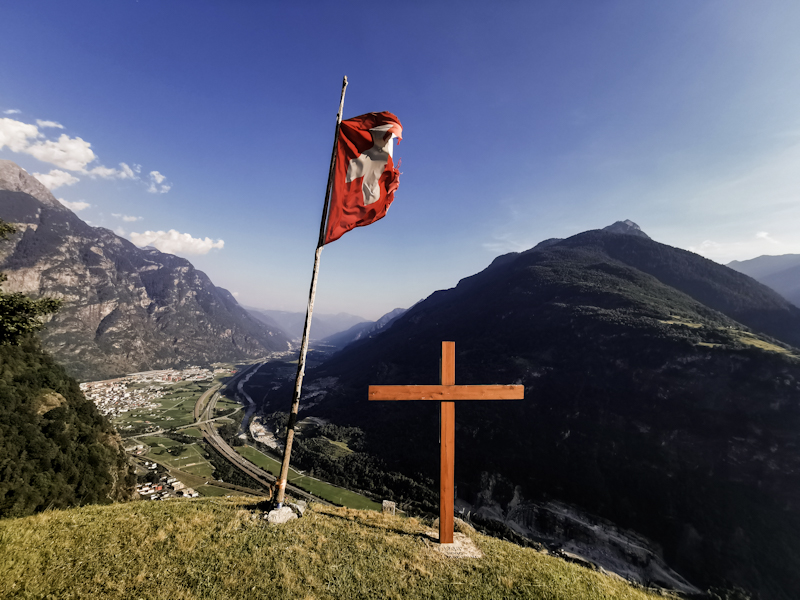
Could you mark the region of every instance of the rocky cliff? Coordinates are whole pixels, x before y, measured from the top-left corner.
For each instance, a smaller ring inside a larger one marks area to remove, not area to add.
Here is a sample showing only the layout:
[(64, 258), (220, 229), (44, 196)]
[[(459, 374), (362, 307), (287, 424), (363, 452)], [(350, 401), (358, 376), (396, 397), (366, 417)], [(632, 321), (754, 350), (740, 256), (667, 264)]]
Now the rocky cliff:
[(3, 289), (22, 292), (33, 297), (52, 296), (63, 300), (63, 308), (53, 317), (41, 335), (44, 346), (73, 376), (84, 380), (106, 378), (128, 372), (257, 357), (289, 348), (289, 341), (279, 329), (269, 327), (248, 314), (226, 290), (214, 286), (210, 279), (187, 260), (149, 248), (141, 249), (106, 229), (89, 226), (56, 200), (45, 187), (12, 162), (0, 160), (0, 218), (15, 225), (19, 232), (0, 244), (0, 269), (9, 276)]

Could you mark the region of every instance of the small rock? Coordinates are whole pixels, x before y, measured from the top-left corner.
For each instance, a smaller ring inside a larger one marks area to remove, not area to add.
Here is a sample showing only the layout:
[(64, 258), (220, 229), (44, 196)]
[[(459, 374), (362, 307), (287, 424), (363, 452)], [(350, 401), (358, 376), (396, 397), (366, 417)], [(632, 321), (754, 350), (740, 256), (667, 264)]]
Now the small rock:
[(281, 524), (297, 518), (297, 515), (294, 510), (288, 506), (284, 506), (279, 509), (275, 509), (269, 512), (267, 516), (267, 521), (272, 524)]
[(299, 501), (298, 503), (288, 503), (287, 506), (289, 507), (296, 513), (297, 517), (302, 517), (304, 512), (306, 508), (305, 503), (301, 505)]

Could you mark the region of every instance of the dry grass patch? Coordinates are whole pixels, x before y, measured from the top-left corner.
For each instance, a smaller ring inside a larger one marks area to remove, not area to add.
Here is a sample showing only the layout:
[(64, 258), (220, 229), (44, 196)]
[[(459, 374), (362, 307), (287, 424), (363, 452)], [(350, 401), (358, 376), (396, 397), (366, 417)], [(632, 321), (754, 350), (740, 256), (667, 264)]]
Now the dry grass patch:
[(426, 534), (431, 526), (412, 518), (395, 517), (376, 512), (312, 505), (304, 517), (281, 526), (270, 526), (260, 517), (260, 509), (255, 498), (218, 498), (134, 503), (47, 513), (28, 518), (0, 521), (0, 598), (179, 598), (183, 599), (360, 598), (543, 598), (553, 599), (620, 598), (638, 600), (657, 596), (610, 577), (530, 549), (526, 549), (470, 531), (464, 531), (485, 555), (482, 559), (449, 558), (432, 549)]

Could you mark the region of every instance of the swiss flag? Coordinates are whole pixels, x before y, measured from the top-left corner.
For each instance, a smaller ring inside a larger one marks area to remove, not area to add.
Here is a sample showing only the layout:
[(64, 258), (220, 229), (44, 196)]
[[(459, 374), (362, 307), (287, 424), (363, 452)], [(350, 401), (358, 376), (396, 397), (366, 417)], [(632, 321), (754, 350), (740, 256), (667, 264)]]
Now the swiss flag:
[(402, 127), (397, 117), (388, 111), (361, 115), (341, 122), (329, 211), (323, 245), (335, 241), (345, 233), (355, 227), (368, 225), (384, 217), (394, 198), (394, 193), (399, 184), (399, 172), (393, 164), (393, 138), (402, 139)]

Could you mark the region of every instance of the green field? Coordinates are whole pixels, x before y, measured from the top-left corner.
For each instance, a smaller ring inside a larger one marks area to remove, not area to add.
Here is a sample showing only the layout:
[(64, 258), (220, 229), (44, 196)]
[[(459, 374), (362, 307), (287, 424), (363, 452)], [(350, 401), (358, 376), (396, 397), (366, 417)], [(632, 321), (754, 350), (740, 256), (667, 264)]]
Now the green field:
[[(381, 510), (381, 505), (359, 494), (301, 474), (290, 468), (288, 478), (288, 482), (318, 497), (338, 505), (358, 509)], [(249, 446), (239, 446), (234, 449), (250, 462), (278, 477), (280, 470), (280, 462)]]
[(198, 438), (202, 438), (203, 436), (202, 432), (196, 428), (192, 427), (190, 428), (182, 429), (179, 433), (186, 436)]
[(214, 470), (213, 466), (208, 460), (208, 456), (203, 448), (197, 444), (183, 444), (167, 438), (159, 437), (142, 438), (143, 443), (148, 444), (151, 448), (146, 457), (156, 460), (170, 468), (175, 468), (205, 478), (212, 478)]
[(194, 422), (193, 411), (198, 394), (191, 395), (181, 395), (169, 398), (165, 396), (156, 401), (161, 407), (134, 410), (123, 414), (112, 421), (117, 429), (124, 432), (127, 426), (154, 425), (165, 429), (169, 429), (188, 425)]

